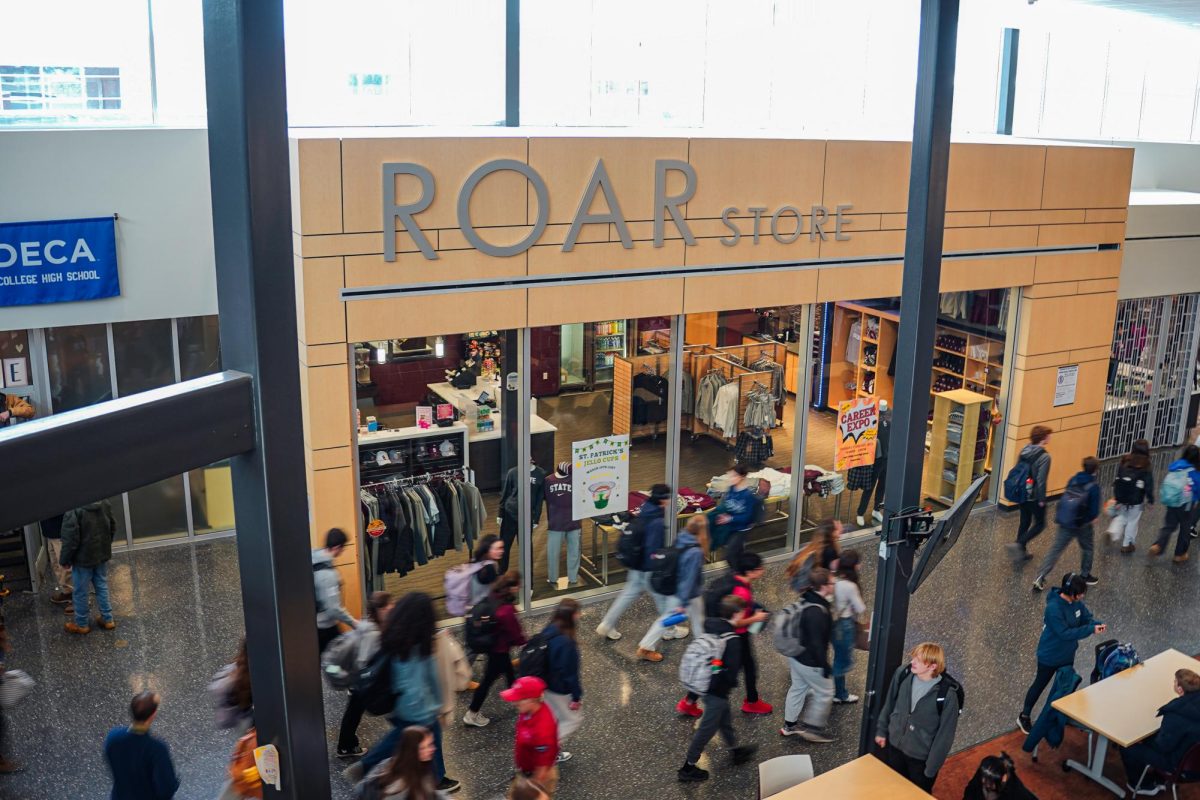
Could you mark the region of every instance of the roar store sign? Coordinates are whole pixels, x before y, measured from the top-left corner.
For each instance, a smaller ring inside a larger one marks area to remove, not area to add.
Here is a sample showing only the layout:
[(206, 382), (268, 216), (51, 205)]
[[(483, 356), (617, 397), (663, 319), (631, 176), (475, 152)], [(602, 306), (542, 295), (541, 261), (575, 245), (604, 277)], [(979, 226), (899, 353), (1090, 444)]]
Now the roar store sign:
[(0, 307), (89, 300), (119, 296), (120, 292), (115, 239), (115, 219), (111, 217), (0, 224)]

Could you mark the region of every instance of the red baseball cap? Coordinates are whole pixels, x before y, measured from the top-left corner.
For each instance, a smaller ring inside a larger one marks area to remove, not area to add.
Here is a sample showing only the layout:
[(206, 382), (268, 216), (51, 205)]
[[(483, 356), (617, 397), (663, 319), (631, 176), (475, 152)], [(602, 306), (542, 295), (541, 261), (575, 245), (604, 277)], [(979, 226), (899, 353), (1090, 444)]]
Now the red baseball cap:
[(523, 700), (540, 698), (546, 690), (546, 684), (542, 679), (531, 676), (525, 676), (517, 679), (509, 689), (500, 692), (500, 697), (507, 702), (517, 702)]

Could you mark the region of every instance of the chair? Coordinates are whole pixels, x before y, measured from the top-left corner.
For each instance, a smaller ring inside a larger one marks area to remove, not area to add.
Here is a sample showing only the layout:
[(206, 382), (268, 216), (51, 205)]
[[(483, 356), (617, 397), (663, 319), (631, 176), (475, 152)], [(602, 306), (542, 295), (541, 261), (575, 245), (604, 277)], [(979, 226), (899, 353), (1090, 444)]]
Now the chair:
[(1137, 784), (1133, 787), (1135, 792), (1140, 789), (1143, 782), (1151, 772), (1161, 777), (1170, 788), (1174, 800), (1178, 800), (1177, 786), (1181, 784), (1200, 782), (1200, 742), (1191, 746), (1173, 772), (1165, 773), (1147, 764), (1139, 778)]
[(764, 800), (813, 778), (814, 774), (811, 757), (807, 755), (788, 755), (772, 758), (759, 764), (759, 800)]

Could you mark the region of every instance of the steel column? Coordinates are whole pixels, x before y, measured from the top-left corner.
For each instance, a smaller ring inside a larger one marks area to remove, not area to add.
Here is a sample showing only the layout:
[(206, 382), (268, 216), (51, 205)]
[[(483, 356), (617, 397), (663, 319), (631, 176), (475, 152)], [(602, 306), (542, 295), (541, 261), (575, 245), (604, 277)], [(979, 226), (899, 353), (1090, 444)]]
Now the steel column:
[[(679, 473), (681, 455), (681, 417), (683, 385), (683, 346), (686, 333), (686, 315), (680, 314), (671, 317), (670, 326), (670, 341), (668, 355), (668, 413), (666, 443), (666, 472), (665, 481), (672, 491), (678, 493), (680, 484)], [(669, 544), (673, 543), (678, 527), (678, 514), (668, 514), (665, 523), (665, 541)]]
[(232, 459), (239, 566), (258, 742), (275, 745), (280, 753), (282, 791), (264, 787), (265, 798), (328, 798), (330, 787), (315, 620), (307, 494), (304, 470), (292, 246), (285, 74), (283, 0), (203, 0), (209, 158), (222, 357), (225, 367), (254, 375), (254, 450)]
[(996, 130), (997, 134), (1012, 135), (1015, 101), (1019, 45), (1019, 29), (1005, 28), (1003, 34), (999, 80), (997, 99)]
[[(927, 416), (930, 405), (929, 387), (938, 307), (948, 169), (958, 11), (959, 0), (922, 0), (916, 94), (900, 316), (897, 346), (899, 354), (895, 382), (895, 406), (882, 531), (886, 542), (892, 516), (920, 504)], [(859, 751), (864, 754), (872, 750), (876, 720), (891, 677), (904, 659), (909, 597), (906, 582), (913, 565), (914, 549), (908, 544), (881, 547), (872, 621), (872, 648), (870, 653)]]
[(506, 0), (505, 33), (505, 122), (506, 127), (520, 127), (520, 0)]

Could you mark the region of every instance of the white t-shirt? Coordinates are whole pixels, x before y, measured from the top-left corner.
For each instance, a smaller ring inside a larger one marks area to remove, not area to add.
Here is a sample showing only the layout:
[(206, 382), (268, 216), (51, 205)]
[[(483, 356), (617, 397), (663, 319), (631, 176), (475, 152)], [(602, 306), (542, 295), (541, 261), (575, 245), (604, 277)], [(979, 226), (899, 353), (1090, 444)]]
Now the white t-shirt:
[(843, 619), (856, 616), (865, 612), (866, 606), (862, 599), (859, 587), (852, 581), (840, 578), (835, 581), (834, 602), (834, 619)]

